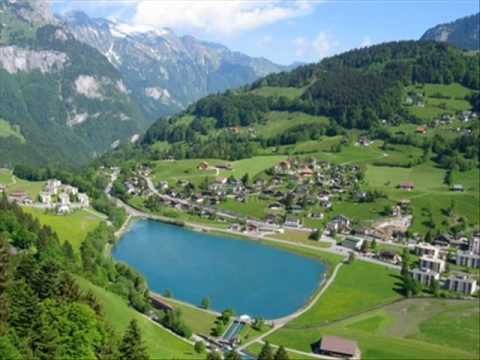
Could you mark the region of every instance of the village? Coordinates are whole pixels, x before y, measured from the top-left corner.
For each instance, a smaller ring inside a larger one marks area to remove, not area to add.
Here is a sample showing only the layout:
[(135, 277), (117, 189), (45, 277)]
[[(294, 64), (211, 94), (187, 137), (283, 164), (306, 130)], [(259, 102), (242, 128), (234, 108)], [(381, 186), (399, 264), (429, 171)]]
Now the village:
[[(8, 194), (8, 200), (23, 206), (47, 210), (55, 213), (58, 215), (65, 215), (70, 213), (77, 209), (89, 208), (90, 204), (90, 200), (87, 194), (79, 192), (78, 188), (70, 185), (64, 184), (59, 180), (53, 179), (49, 179), (46, 183), (42, 192), (39, 193), (35, 200), (24, 191), (15, 191)], [(5, 187), (0, 187), (0, 193), (5, 192)]]
[[(443, 289), (469, 297), (478, 291), (478, 270), (480, 266), (480, 234), (468, 238), (464, 236), (453, 237), (447, 234), (440, 234), (425, 244), (423, 237), (409, 232), (412, 221), (410, 200), (404, 199), (391, 206), (380, 220), (361, 224), (343, 215), (329, 216), (330, 211), (341, 198), (359, 202), (385, 195), (371, 191), (362, 191), (360, 185), (362, 177), (361, 169), (355, 165), (335, 165), (328, 162), (312, 159), (289, 158), (268, 169), (264, 175), (251, 179), (246, 176), (240, 179), (230, 176), (205, 177), (198, 185), (183, 179), (173, 183), (163, 180), (155, 186), (150, 177), (153, 171), (147, 167), (139, 167), (135, 173), (124, 180), (129, 195), (146, 197), (145, 206), (156, 204), (150, 210), (166, 207), (214, 221), (227, 223), (230, 232), (258, 238), (274, 236), (290, 231), (303, 232), (313, 241), (330, 241), (335, 245), (330, 251), (355, 253), (363, 258), (400, 267), (404, 248), (413, 260), (409, 267), (413, 279), (426, 288), (432, 287), (432, 282), (437, 282)], [(233, 201), (239, 204), (247, 204), (252, 199), (260, 199), (266, 206), (264, 218), (258, 218), (222, 208), (224, 201)], [(196, 171), (223, 173), (233, 171), (230, 164), (210, 165), (207, 161), (199, 161)], [(414, 182), (402, 182), (396, 185), (401, 190), (408, 192), (415, 189)], [(305, 219), (314, 220), (318, 227), (304, 225)], [(463, 191), (462, 185), (453, 185), (451, 191)]]

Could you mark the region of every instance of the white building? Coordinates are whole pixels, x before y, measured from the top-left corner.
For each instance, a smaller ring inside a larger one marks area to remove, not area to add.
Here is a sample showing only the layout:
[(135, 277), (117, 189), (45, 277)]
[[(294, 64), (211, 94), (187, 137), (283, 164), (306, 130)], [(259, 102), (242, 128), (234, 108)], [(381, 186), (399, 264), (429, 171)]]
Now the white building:
[(51, 179), (47, 181), (46, 190), (48, 193), (56, 195), (58, 192), (58, 191), (62, 185), (61, 181), (55, 179)]
[(433, 271), (429, 269), (423, 269), (415, 268), (410, 272), (414, 280), (420, 283), (425, 286), (429, 286), (432, 284), (433, 280), (439, 281), (441, 275), (437, 272)]
[(61, 205), (57, 208), (57, 213), (60, 215), (64, 215), (70, 213), (71, 209), (69, 205), (65, 204)]
[(70, 197), (69, 195), (65, 193), (61, 193), (59, 196), (60, 204), (63, 205), (69, 205), (70, 203)]
[(438, 257), (439, 253), (439, 249), (436, 247), (430, 244), (422, 242), (416, 245), (415, 250), (416, 255), (421, 256), (427, 255), (433, 257)]
[(456, 263), (457, 265), (472, 268), (480, 268), (480, 255), (475, 254), (474, 252), (468, 251), (458, 251), (457, 254), (457, 258)]
[(89, 199), (88, 195), (87, 195), (83, 193), (79, 193), (78, 195), (78, 199), (81, 206), (84, 207), (88, 207), (90, 206)]
[(67, 186), (64, 186), (64, 192), (68, 194), (75, 195), (79, 194), (78, 193), (78, 188), (68, 185), (65, 185)]
[(52, 202), (52, 199), (50, 193), (42, 192), (39, 194), (40, 202), (45, 205), (50, 206)]
[(475, 254), (480, 255), (480, 235), (478, 236), (474, 236), (470, 241), (469, 246), (469, 250)]
[(448, 280), (448, 289), (451, 291), (460, 292), (466, 295), (471, 295), (476, 292), (478, 288), (477, 281), (464, 275), (451, 275)]
[(429, 269), (436, 272), (441, 273), (445, 271), (445, 261), (441, 259), (432, 256), (426, 255), (425, 255), (421, 257), (420, 262), (420, 268), (423, 269)]

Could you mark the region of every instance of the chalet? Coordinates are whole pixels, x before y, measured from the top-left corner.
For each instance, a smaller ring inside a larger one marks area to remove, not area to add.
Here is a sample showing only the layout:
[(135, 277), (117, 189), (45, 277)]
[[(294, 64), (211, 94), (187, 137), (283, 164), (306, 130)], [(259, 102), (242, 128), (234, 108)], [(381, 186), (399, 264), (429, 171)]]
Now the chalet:
[(351, 341), (346, 339), (334, 336), (323, 336), (320, 342), (314, 346), (316, 353), (324, 355), (346, 359), (361, 359), (361, 352), (358, 345), (355, 341)]
[(231, 164), (226, 163), (224, 164), (220, 164), (215, 166), (217, 169), (222, 170), (231, 171), (233, 168)]
[(200, 162), (197, 166), (197, 170), (204, 171), (208, 170), (209, 169), (209, 165), (208, 162), (204, 161)]
[(453, 275), (448, 278), (448, 290), (462, 293), (466, 295), (473, 295), (477, 291), (478, 287), (476, 280), (465, 275)]
[(395, 253), (390, 251), (383, 251), (379, 253), (378, 258), (383, 261), (389, 262), (396, 265), (397, 264), (401, 263), (402, 259), (402, 257)]
[(8, 197), (9, 201), (14, 202), (18, 204), (31, 204), (33, 201), (28, 196), (25, 192), (21, 191), (17, 191), (19, 192), (14, 192), (9, 194)]
[(447, 247), (448, 246), (454, 241), (453, 237), (448, 234), (440, 234), (434, 239), (433, 243), (436, 245)]
[(314, 175), (314, 171), (311, 169), (307, 167), (303, 167), (305, 168), (300, 169), (298, 173), (300, 175), (304, 177), (310, 177)]
[(451, 191), (456, 192), (464, 192), (464, 188), (463, 185), (458, 184), (454, 184), (451, 188)]
[(169, 187), (168, 182), (166, 181), (161, 181), (158, 186), (160, 190), (164, 190), (163, 191), (168, 189)]
[(271, 210), (276, 211), (284, 209), (284, 205), (280, 204), (282, 203), (274, 202), (276, 203), (272, 203), (268, 205), (268, 209)]
[(440, 274), (430, 269), (424, 269), (416, 268), (412, 270), (411, 269), (410, 274), (411, 274), (413, 279), (421, 284), (425, 286), (430, 286), (434, 280), (439, 282), (440, 278)]
[(234, 224), (230, 225), (229, 229), (230, 231), (239, 232), (243, 229), (242, 228), (240, 224)]
[(445, 271), (445, 261), (441, 259), (431, 256), (427, 255), (423, 255), (420, 259), (420, 268), (423, 269), (429, 269), (433, 271), (441, 273)]
[(414, 189), (415, 189), (415, 184), (412, 182), (404, 182), (399, 185), (400, 189), (407, 190), (405, 191), (410, 191)]
[(467, 251), (457, 251), (457, 254), (456, 263), (458, 266), (462, 266), (470, 268), (480, 268), (480, 255), (473, 253), (475, 252)]
[(427, 128), (425, 127), (417, 127), (416, 129), (416, 133), (421, 134), (423, 135), (427, 133)]
[(301, 221), (299, 218), (291, 216), (287, 216), (285, 221), (284, 225), (288, 227), (300, 228), (302, 226)]
[(225, 177), (217, 177), (215, 181), (216, 181), (216, 183), (223, 185), (225, 185), (227, 183), (228, 179)]
[(357, 237), (351, 236), (347, 236), (345, 240), (342, 241), (342, 246), (354, 251), (358, 251), (362, 248), (363, 242), (364, 244), (365, 239)]
[(324, 213), (311, 213), (310, 216), (310, 218), (317, 220), (323, 220), (324, 218)]
[(290, 207), (290, 211), (295, 214), (299, 214), (300, 213), (303, 211), (303, 207), (297, 204), (295, 204)]
[(369, 138), (364, 137), (360, 137), (358, 140), (358, 144), (362, 146), (370, 146), (373, 142), (368, 139)]
[(434, 257), (438, 257), (439, 253), (439, 249), (436, 247), (427, 243), (422, 242), (422, 243), (417, 244), (415, 247), (415, 254), (419, 256), (429, 255), (430, 256)]
[(350, 220), (344, 216), (342, 215), (337, 215), (332, 221), (327, 224), (327, 229), (331, 232), (329, 233), (336, 232), (342, 232), (340, 233), (347, 231), (350, 227)]

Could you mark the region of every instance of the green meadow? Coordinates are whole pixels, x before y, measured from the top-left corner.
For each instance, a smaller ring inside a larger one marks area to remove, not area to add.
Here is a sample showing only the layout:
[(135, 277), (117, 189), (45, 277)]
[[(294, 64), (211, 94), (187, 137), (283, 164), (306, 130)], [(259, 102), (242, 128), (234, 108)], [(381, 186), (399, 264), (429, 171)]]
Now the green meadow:
[(124, 299), (118, 296), (92, 284), (83, 278), (77, 277), (77, 282), (82, 289), (92, 291), (103, 308), (106, 318), (110, 323), (117, 334), (122, 336), (129, 323), (132, 319), (136, 319), (138, 323), (149, 354), (152, 359), (197, 359), (200, 357), (194, 351), (193, 346), (185, 341), (178, 338), (165, 329), (134, 310), (128, 306)]

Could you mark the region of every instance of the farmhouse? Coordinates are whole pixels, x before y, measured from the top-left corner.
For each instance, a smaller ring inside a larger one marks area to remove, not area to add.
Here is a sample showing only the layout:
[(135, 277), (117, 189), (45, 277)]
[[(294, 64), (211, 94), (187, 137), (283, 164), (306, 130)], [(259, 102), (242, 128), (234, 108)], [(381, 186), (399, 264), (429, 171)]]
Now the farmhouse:
[(422, 135), (427, 133), (427, 128), (425, 127), (418, 127), (417, 126), (416, 131), (418, 134), (422, 134)]
[(410, 272), (414, 280), (420, 283), (425, 286), (429, 286), (432, 284), (433, 280), (438, 281), (439, 281), (441, 275), (437, 272), (433, 271), (429, 269), (422, 269), (416, 268), (411, 271)]
[(478, 286), (477, 287), (477, 282), (475, 279), (467, 277), (466, 275), (453, 275), (448, 278), (448, 290), (462, 293), (466, 295), (470, 295), (474, 294), (477, 290)]
[(393, 264), (397, 264), (401, 263), (402, 259), (402, 257), (395, 253), (390, 251), (382, 251), (378, 256), (378, 257), (380, 260), (389, 262)]
[(350, 226), (350, 220), (344, 216), (342, 215), (337, 215), (331, 222), (327, 224), (327, 229), (331, 232), (329, 233), (338, 232), (344, 232), (348, 230)]
[(57, 195), (58, 191), (62, 185), (62, 182), (58, 180), (54, 179), (51, 179), (47, 181), (46, 190), (48, 193)]
[(445, 261), (435, 257), (427, 255), (425, 255), (421, 257), (420, 262), (420, 268), (424, 269), (428, 269), (441, 273), (445, 271)]
[(50, 206), (52, 202), (52, 198), (50, 194), (45, 192), (41, 192), (39, 195), (40, 202), (45, 205)]
[(454, 184), (451, 189), (454, 192), (464, 192), (464, 188), (463, 185), (458, 184)]
[(79, 195), (78, 193), (78, 198), (79, 202), (82, 207), (89, 207), (90, 203), (89, 204), (89, 199), (88, 195), (81, 193)]
[(473, 253), (475, 252), (465, 251), (458, 251), (457, 254), (456, 264), (460, 266), (462, 266), (472, 268), (480, 268), (480, 255)]
[(316, 347), (316, 353), (334, 357), (352, 359), (361, 359), (361, 352), (356, 342), (342, 338), (334, 336), (323, 336), (321, 340)]
[(410, 191), (414, 189), (415, 189), (415, 184), (412, 182), (404, 182), (399, 185), (400, 188), (404, 190)]

